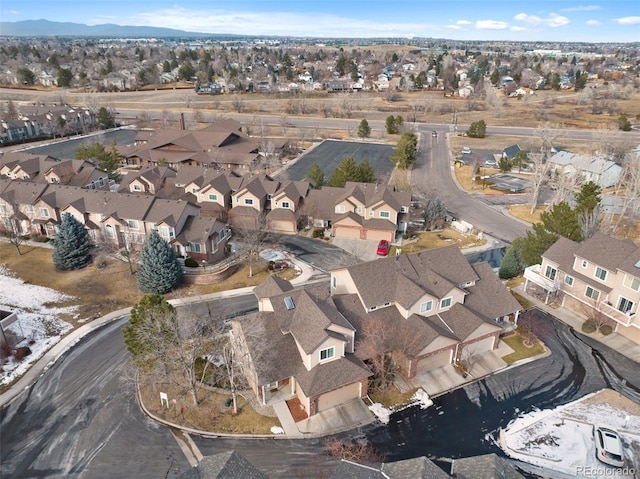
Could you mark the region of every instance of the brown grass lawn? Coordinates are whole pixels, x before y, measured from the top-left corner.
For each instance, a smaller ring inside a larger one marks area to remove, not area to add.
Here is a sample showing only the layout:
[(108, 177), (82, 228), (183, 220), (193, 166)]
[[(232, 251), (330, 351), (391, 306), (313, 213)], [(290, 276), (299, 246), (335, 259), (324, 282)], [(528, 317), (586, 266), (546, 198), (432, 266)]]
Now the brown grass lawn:
[[(146, 384), (142, 383), (140, 391), (142, 400), (146, 408), (155, 415), (167, 421), (183, 426), (211, 432), (233, 434), (270, 434), (271, 426), (280, 426), (279, 418), (261, 415), (254, 411), (243, 397), (239, 396), (238, 401), (238, 414), (233, 416), (233, 407), (226, 407), (225, 403), (231, 396), (204, 389), (199, 390), (199, 405), (195, 406), (190, 396), (186, 396), (170, 385)], [(162, 406), (160, 402), (160, 391), (166, 392), (169, 400), (170, 407)]]
[(416, 388), (402, 394), (395, 386), (391, 386), (384, 391), (379, 391), (371, 392), (369, 395), (371, 399), (374, 403), (379, 403), (388, 408), (391, 407), (396, 407), (400, 405), (407, 404), (410, 402), (412, 397), (418, 389)]
[[(403, 254), (410, 253), (456, 244), (461, 248), (486, 244), (486, 239), (478, 240), (475, 235), (463, 235), (453, 228), (447, 227), (440, 231), (430, 232), (421, 232), (417, 233), (417, 241), (400, 246)], [(391, 256), (395, 255), (395, 248), (393, 245), (389, 254)]]
[(507, 364), (511, 364), (517, 361), (528, 358), (537, 356), (543, 354), (545, 351), (545, 347), (538, 339), (534, 338), (534, 343), (532, 347), (524, 344), (526, 337), (527, 339), (526, 327), (519, 325), (515, 333), (501, 339), (512, 348), (514, 352), (505, 356), (502, 358)]
[(533, 213), (530, 213), (530, 205), (511, 205), (509, 208), (509, 213), (513, 216), (517, 218), (532, 224), (541, 222), (540, 217), (542, 212), (546, 211), (547, 206), (543, 205), (538, 205), (535, 209)]
[(131, 306), (143, 295), (138, 289), (134, 276), (129, 273), (128, 265), (114, 259), (107, 259), (105, 267), (99, 269), (94, 263), (82, 269), (73, 271), (60, 271), (55, 268), (52, 261), (52, 250), (48, 249), (21, 245), (23, 255), (19, 256), (12, 245), (2, 242), (0, 246), (0, 259), (3, 264), (25, 282), (48, 287), (74, 297), (74, 299), (60, 306), (79, 305), (78, 318), (61, 317), (67, 321), (77, 326), (79, 319), (94, 319), (115, 310)]

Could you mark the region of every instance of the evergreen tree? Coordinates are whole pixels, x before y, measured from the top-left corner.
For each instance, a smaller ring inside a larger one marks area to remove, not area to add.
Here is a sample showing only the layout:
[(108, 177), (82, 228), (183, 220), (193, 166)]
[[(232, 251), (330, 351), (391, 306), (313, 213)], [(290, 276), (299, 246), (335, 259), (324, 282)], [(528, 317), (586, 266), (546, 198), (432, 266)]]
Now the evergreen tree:
[(143, 368), (152, 366), (154, 362), (154, 356), (163, 352), (155, 351), (153, 346), (150, 342), (145, 330), (155, 328), (148, 328), (148, 325), (163, 318), (168, 318), (175, 317), (175, 310), (172, 305), (168, 303), (164, 297), (158, 294), (145, 294), (132, 308), (128, 325), (123, 328), (123, 333), (125, 346), (132, 356), (132, 363), (139, 367)]
[(498, 68), (494, 69), (490, 77), (490, 80), (493, 85), (497, 85), (500, 81), (500, 73), (498, 69), (496, 69)]
[(541, 213), (541, 222), (533, 224), (533, 232), (527, 231), (526, 236), (523, 241), (522, 250), (522, 257), (526, 265), (540, 264), (542, 254), (562, 236), (577, 242), (581, 242), (583, 237), (577, 214), (566, 202), (559, 202), (548, 211)]
[(377, 177), (376, 172), (370, 164), (366, 158), (358, 166), (358, 171), (359, 181), (366, 183), (374, 183), (377, 181)]
[(519, 274), (518, 267), (518, 262), (513, 248), (511, 246), (507, 248), (504, 256), (501, 263), (498, 274), (500, 279), (509, 279), (515, 277)]
[(466, 132), (469, 137), (474, 138), (484, 138), (486, 135), (486, 124), (484, 120), (480, 120), (472, 123), (471, 124)]
[(360, 123), (358, 130), (358, 136), (361, 138), (369, 138), (371, 133), (371, 129), (366, 119), (363, 119)]
[(163, 294), (173, 289), (180, 282), (183, 273), (182, 268), (178, 261), (172, 248), (158, 233), (154, 231), (149, 235), (142, 248), (140, 255), (140, 264), (136, 274), (138, 285), (141, 291), (148, 293), (152, 293)]
[(400, 115), (395, 116), (391, 115), (387, 117), (385, 122), (386, 130), (388, 134), (398, 134), (403, 123), (403, 117)]
[(352, 157), (348, 157), (343, 159), (338, 167), (332, 172), (327, 185), (334, 187), (344, 187), (347, 181), (361, 181), (359, 168)]
[(319, 167), (317, 163), (313, 163), (307, 172), (307, 177), (312, 184), (313, 184), (316, 189), (321, 189), (324, 184), (324, 174), (320, 167)]
[(83, 224), (78, 221), (72, 214), (66, 213), (63, 217), (58, 231), (54, 240), (53, 263), (59, 270), (72, 270), (84, 267), (89, 261), (91, 256), (89, 251), (90, 247), (88, 234)]
[(120, 166), (122, 158), (116, 149), (115, 142), (114, 142), (108, 151), (101, 143), (95, 143), (91, 145), (81, 145), (77, 148), (75, 153), (76, 159), (83, 160), (93, 159), (98, 160), (98, 167), (108, 173), (110, 178), (118, 182), (120, 176), (116, 171)]
[(99, 128), (104, 129), (108, 129), (113, 128), (116, 126), (114, 117), (112, 113), (104, 107), (100, 107), (96, 116), (97, 121)]
[(601, 195), (601, 189), (594, 181), (590, 181), (582, 185), (581, 190), (575, 195), (576, 209), (579, 212), (584, 210), (591, 212), (600, 204), (601, 200), (600, 193)]
[(398, 142), (394, 151), (390, 159), (398, 169), (407, 169), (415, 163), (417, 159), (417, 138), (415, 134), (408, 132), (403, 134), (403, 135)]

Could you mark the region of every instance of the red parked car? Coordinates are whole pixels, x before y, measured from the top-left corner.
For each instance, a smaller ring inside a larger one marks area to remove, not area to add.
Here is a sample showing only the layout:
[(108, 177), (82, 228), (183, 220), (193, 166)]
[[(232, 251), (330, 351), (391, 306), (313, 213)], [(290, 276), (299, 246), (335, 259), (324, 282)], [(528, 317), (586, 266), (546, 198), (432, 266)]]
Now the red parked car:
[(389, 242), (386, 240), (380, 240), (380, 241), (377, 248), (377, 255), (382, 256), (387, 256), (389, 252)]

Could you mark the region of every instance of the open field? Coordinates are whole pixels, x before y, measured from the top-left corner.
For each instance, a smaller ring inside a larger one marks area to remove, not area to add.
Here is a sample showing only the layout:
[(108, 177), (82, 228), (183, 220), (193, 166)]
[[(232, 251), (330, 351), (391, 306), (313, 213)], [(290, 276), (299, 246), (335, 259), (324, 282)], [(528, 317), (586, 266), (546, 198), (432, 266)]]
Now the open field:
[[(66, 90), (24, 90), (0, 89), (0, 100), (12, 99), (16, 102), (41, 102), (64, 101), (70, 104), (87, 106), (91, 101), (115, 109), (136, 109), (173, 112), (190, 112), (196, 116), (240, 114), (246, 116), (249, 124), (253, 116), (276, 115), (282, 118), (280, 133), (286, 129), (286, 117), (305, 116), (378, 120), (382, 121), (390, 114), (403, 115), (407, 127), (413, 121), (437, 124), (452, 124), (454, 112), (459, 125), (467, 125), (482, 118), (489, 126), (513, 126), (536, 127), (547, 122), (562, 128), (616, 130), (616, 119), (623, 113), (633, 120), (640, 111), (640, 93), (636, 92), (629, 98), (618, 98), (611, 113), (593, 114), (589, 104), (578, 104), (576, 92), (543, 90), (519, 100), (515, 98), (503, 98), (503, 106), (489, 110), (481, 99), (465, 99), (454, 97), (445, 97), (441, 91), (398, 92), (392, 101), (385, 98), (385, 94), (377, 92), (346, 93), (342, 94), (319, 92), (296, 94), (291, 93), (271, 94), (244, 93), (213, 96), (197, 95), (193, 89), (177, 89), (105, 93), (89, 93)], [(178, 117), (174, 115), (171, 121), (178, 123)], [(603, 90), (607, 85), (599, 85)], [(310, 137), (314, 132), (307, 132)]]

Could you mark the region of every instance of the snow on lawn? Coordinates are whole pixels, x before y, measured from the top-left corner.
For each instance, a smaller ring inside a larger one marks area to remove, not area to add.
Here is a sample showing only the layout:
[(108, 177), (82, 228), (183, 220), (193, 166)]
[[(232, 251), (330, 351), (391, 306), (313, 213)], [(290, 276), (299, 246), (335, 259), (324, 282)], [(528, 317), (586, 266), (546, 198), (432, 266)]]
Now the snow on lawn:
[(27, 346), (31, 349), (32, 353), (19, 362), (15, 362), (13, 357), (8, 358), (7, 362), (3, 365), (0, 375), (0, 384), (7, 384), (25, 372), (30, 364), (34, 362), (56, 343), (60, 340), (62, 335), (71, 329), (72, 325), (60, 319), (60, 315), (64, 314), (73, 315), (76, 311), (78, 306), (56, 307), (55, 303), (74, 299), (50, 288), (25, 283), (20, 279), (15, 277), (11, 271), (0, 265), (0, 309), (8, 310), (17, 312), (18, 320), (6, 328), (6, 332), (11, 332), (22, 340), (17, 346)]
[[(579, 400), (552, 410), (538, 410), (524, 415), (513, 421), (505, 429), (500, 431), (499, 445), (509, 457), (531, 464), (574, 476), (588, 475), (603, 476), (616, 472), (617, 477), (634, 477), (633, 469), (638, 469), (638, 458), (634, 457), (633, 450), (637, 448), (640, 437), (640, 417), (606, 403), (594, 404), (585, 404), (585, 400), (592, 398), (593, 394)], [(608, 426), (618, 431), (624, 445), (627, 469), (616, 470), (596, 460), (593, 430), (593, 424)]]

